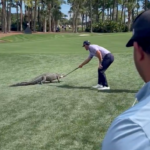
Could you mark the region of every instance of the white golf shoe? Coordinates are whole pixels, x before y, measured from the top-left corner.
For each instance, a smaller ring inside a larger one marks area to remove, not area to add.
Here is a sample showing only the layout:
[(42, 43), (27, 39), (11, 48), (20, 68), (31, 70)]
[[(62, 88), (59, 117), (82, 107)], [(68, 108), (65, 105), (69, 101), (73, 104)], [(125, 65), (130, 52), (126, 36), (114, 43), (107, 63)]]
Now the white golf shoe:
[(110, 90), (110, 87), (103, 86), (105, 87), (101, 86), (103, 87), (99, 87), (98, 90)]
[(103, 86), (99, 84), (95, 85), (97, 86), (91, 86), (94, 88), (98, 88), (96, 89), (101, 88), (103, 87)]

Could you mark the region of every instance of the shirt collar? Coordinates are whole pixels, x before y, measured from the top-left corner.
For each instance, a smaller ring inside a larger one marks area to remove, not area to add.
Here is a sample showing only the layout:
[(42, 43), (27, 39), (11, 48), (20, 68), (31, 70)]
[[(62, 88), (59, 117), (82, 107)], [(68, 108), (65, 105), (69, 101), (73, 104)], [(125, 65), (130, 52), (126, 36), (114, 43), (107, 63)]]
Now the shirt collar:
[(146, 83), (145, 84), (141, 89), (140, 89), (136, 95), (137, 100), (140, 102), (141, 101), (146, 97), (150, 95), (150, 81)]

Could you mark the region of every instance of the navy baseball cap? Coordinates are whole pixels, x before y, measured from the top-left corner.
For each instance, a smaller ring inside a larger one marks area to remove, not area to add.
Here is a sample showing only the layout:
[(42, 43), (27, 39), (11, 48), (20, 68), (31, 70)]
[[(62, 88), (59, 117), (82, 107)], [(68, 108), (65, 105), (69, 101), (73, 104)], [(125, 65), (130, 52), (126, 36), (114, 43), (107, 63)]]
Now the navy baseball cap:
[(144, 38), (150, 38), (150, 10), (148, 10), (143, 12), (137, 16), (133, 23), (133, 34), (131, 38), (126, 45), (126, 47), (130, 47), (133, 46), (134, 41)]
[(90, 42), (88, 41), (84, 41), (83, 43), (83, 47), (86, 45), (90, 45)]

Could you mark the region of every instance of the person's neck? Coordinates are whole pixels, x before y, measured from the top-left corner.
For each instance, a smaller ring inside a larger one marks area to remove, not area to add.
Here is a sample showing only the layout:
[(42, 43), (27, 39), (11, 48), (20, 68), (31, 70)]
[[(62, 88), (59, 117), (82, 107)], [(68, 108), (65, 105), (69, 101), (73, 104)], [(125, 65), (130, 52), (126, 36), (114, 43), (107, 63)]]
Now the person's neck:
[(150, 81), (150, 55), (147, 55), (145, 52), (145, 58), (143, 62), (142, 63), (142, 72), (143, 76), (142, 74), (143, 77), (142, 77), (145, 83), (146, 83)]

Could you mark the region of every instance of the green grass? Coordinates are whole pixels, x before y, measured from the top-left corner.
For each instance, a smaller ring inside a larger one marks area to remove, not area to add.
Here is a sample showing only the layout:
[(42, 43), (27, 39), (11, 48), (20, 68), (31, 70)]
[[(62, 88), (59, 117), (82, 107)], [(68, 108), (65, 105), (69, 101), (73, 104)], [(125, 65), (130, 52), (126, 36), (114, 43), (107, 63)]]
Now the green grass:
[[(134, 100), (134, 96), (143, 83), (134, 66), (132, 52), (132, 48), (126, 48), (125, 45), (131, 35), (130, 33), (118, 33), (114, 34), (92, 34), (86, 37), (78, 36), (81, 34), (45, 34), (41, 35), (37, 34), (27, 35), (17, 35), (3, 38), (7, 43), (1, 43), (0, 54), (0, 82), (1, 80), (0, 89), (0, 150), (99, 150), (103, 139), (108, 128), (115, 117), (131, 106)], [(98, 44), (107, 48), (114, 54), (115, 60), (106, 73), (111, 89), (110, 91), (100, 92), (91, 88), (93, 85), (97, 84), (97, 72), (98, 62), (95, 58), (88, 64), (81, 69), (77, 70), (60, 81), (62, 83), (57, 83), (20, 87), (7, 87), (11, 84), (29, 80), (40, 74), (47, 72), (54, 72), (66, 74), (78, 66), (89, 55), (82, 47), (82, 42), (88, 39), (93, 43)]]

